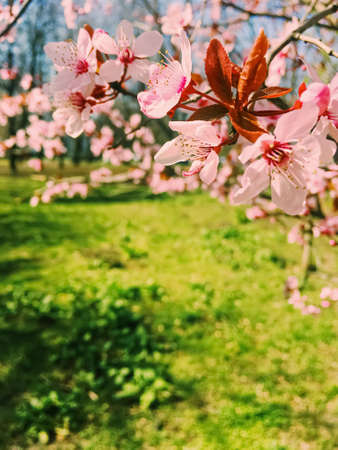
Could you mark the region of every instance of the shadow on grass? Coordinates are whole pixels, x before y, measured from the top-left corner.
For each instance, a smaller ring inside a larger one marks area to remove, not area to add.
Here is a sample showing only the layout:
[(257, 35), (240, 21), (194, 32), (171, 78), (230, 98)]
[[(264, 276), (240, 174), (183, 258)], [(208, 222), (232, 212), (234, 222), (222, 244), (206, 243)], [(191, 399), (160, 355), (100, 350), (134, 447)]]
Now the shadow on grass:
[(29, 258), (20, 257), (4, 260), (0, 260), (0, 272), (2, 276), (6, 276), (10, 275), (19, 271), (36, 270), (40, 267), (39, 260), (38, 258)]
[(112, 186), (105, 186), (94, 190), (84, 199), (78, 196), (71, 198), (60, 198), (56, 200), (57, 203), (68, 204), (75, 204), (80, 203), (91, 204), (110, 203), (131, 202), (147, 200), (157, 200), (162, 201), (171, 197), (166, 193), (154, 194), (145, 186), (135, 186), (127, 184), (122, 185)]
[(0, 377), (0, 448), (9, 448), (17, 413), (17, 409), (21, 402), (26, 392), (30, 392), (36, 386), (41, 382), (40, 375), (46, 370), (48, 349), (41, 336), (40, 331), (18, 330), (6, 330), (0, 332), (0, 344), (1, 350), (0, 368), (1, 366)]
[[(39, 441), (41, 435), (47, 435), (50, 442), (58, 438), (59, 432), (76, 433), (88, 426), (102, 426), (108, 422), (115, 427), (113, 434), (124, 439), (133, 427), (130, 414), (130, 407), (140, 405), (143, 411), (172, 399), (175, 391), (166, 361), (159, 358), (165, 344), (150, 325), (148, 316), (135, 311), (134, 305), (149, 297), (154, 300), (158, 293), (154, 286), (121, 288), (115, 283), (104, 288), (87, 285), (80, 289), (68, 287), (48, 293), (36, 292), (17, 286), (6, 294), (0, 294), (0, 346), (3, 350), (0, 355), (0, 448), (10, 448), (13, 444), (23, 446)], [(56, 300), (66, 294), (70, 297), (66, 303)]]
[[(63, 216), (62, 212), (54, 211), (52, 212), (48, 209), (32, 209), (28, 207), (26, 208), (13, 208), (10, 213), (0, 213), (0, 235), (1, 237), (0, 246), (5, 246), (9, 248), (14, 248), (23, 245), (28, 245), (47, 246), (58, 245), (65, 240), (86, 241), (86, 232), (76, 225), (75, 213), (67, 212), (67, 216)], [(76, 217), (78, 221), (78, 215)]]

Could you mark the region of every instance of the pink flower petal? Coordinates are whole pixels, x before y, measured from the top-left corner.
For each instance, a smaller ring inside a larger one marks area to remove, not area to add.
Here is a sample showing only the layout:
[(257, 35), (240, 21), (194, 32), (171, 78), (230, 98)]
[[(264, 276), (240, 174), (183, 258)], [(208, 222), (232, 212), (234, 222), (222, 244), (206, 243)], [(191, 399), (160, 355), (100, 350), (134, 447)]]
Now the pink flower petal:
[(317, 122), (318, 114), (318, 107), (314, 104), (305, 104), (301, 109), (289, 112), (285, 114), (279, 118), (274, 133), (277, 139), (282, 142), (289, 142), (293, 140), (298, 140), (304, 137), (309, 134), (311, 130)]
[(136, 38), (134, 52), (137, 57), (143, 58), (155, 55), (159, 51), (161, 47), (163, 42), (163, 38), (161, 34), (157, 31), (146, 31)]
[(244, 164), (251, 160), (253, 160), (263, 153), (264, 149), (263, 147), (265, 142), (266, 144), (271, 143), (271, 145), (274, 141), (274, 137), (273, 136), (268, 134), (263, 134), (265, 135), (260, 136), (256, 142), (252, 145), (246, 146), (243, 150), (239, 156), (239, 160)]
[(122, 43), (123, 48), (124, 47), (133, 47), (134, 41), (134, 37), (133, 26), (130, 22), (126, 20), (122, 20), (120, 24), (118, 26), (116, 32), (117, 45), (120, 47)]
[(74, 138), (76, 138), (82, 133), (83, 129), (83, 123), (82, 121), (79, 113), (74, 112), (69, 118), (66, 125), (66, 133), (70, 136)]
[(242, 187), (236, 187), (233, 191), (231, 195), (231, 203), (236, 204), (247, 203), (268, 187), (270, 179), (269, 178), (269, 168), (263, 159), (252, 162), (245, 171), (241, 181)]
[(99, 30), (95, 30), (93, 37), (93, 46), (100, 51), (106, 54), (111, 54), (115, 55), (118, 54), (118, 49), (115, 40), (107, 33), (102, 30), (98, 29)]
[(54, 64), (60, 68), (68, 67), (72, 67), (76, 64), (77, 60), (77, 50), (75, 45), (71, 42), (50, 42), (44, 46), (44, 50), (47, 56), (52, 60)]
[(176, 131), (188, 137), (198, 139), (201, 141), (211, 145), (212, 146), (217, 146), (221, 143), (221, 139), (217, 132), (216, 128), (210, 122), (201, 120), (197, 120), (195, 121), (169, 121), (169, 127), (174, 131)]
[(110, 82), (112, 82), (120, 80), (123, 72), (123, 65), (118, 61), (120, 60), (107, 60), (100, 68), (100, 74), (105, 81), (109, 83)]
[(77, 45), (78, 49), (78, 58), (81, 59), (86, 59), (90, 52), (92, 48), (92, 44), (90, 36), (88, 32), (83, 28), (81, 28), (78, 35)]
[(183, 31), (182, 31), (180, 36), (181, 50), (182, 57), (181, 58), (181, 62), (183, 70), (184, 73), (187, 79), (186, 83), (186, 87), (190, 82), (191, 78), (192, 65), (191, 50), (190, 42), (185, 32)]
[(170, 165), (187, 160), (187, 157), (183, 155), (182, 148), (182, 137), (178, 136), (172, 140), (165, 143), (158, 152), (155, 156), (155, 161), (161, 164), (166, 165)]
[(144, 91), (139, 93), (137, 97), (142, 112), (147, 116), (151, 118), (160, 118), (165, 117), (167, 113), (171, 108), (175, 106), (179, 99), (180, 94), (173, 96), (167, 100), (161, 98), (152, 90), (148, 91)]
[(209, 184), (213, 182), (215, 179), (217, 175), (217, 170), (219, 162), (219, 158), (218, 154), (214, 151), (211, 151), (206, 160), (203, 168), (200, 172), (199, 174), (200, 178), (205, 184)]
[(71, 86), (75, 79), (75, 74), (72, 70), (68, 69), (64, 69), (64, 70), (58, 73), (51, 83), (51, 87), (52, 91), (56, 91), (67, 90)]
[(271, 188), (272, 200), (276, 205), (279, 208), (291, 215), (301, 214), (304, 208), (304, 203), (307, 193), (301, 169), (294, 164), (293, 168), (289, 168), (289, 172), (293, 180), (293, 182), (286, 176), (276, 171), (273, 171), (271, 182)]
[(211, 123), (206, 121), (206, 122), (196, 129), (196, 138), (198, 139), (205, 144), (206, 144), (210, 145), (214, 147), (219, 146), (222, 140), (216, 128)]
[(149, 61), (145, 60), (139, 60), (135, 59), (132, 63), (128, 65), (128, 75), (129, 75), (134, 79), (141, 82), (146, 83), (149, 81), (149, 68), (151, 63)]
[(323, 83), (315, 82), (310, 84), (307, 88), (302, 94), (300, 98), (301, 102), (305, 104), (307, 103), (314, 104), (319, 107), (319, 114), (323, 114), (327, 109), (329, 104), (330, 98), (330, 90), (328, 86)]

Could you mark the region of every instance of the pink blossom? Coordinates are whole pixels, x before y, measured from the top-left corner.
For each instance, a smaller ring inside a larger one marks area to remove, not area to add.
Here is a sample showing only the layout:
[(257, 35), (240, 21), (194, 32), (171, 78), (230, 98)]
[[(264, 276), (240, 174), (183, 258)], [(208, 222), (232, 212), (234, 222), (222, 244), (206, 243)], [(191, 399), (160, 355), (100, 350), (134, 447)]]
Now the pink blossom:
[(179, 38), (181, 50), (181, 63), (173, 59), (169, 58), (161, 64), (155, 64), (150, 67), (150, 79), (148, 84), (149, 90), (141, 92), (137, 96), (141, 110), (146, 115), (151, 118), (160, 118), (165, 116), (179, 101), (183, 90), (189, 85), (191, 78), (192, 63), (191, 58), (191, 50), (190, 43), (185, 33), (183, 31)]
[(258, 206), (254, 206), (252, 207), (247, 209), (246, 211), (246, 215), (248, 219), (253, 220), (266, 217), (267, 215), (265, 211), (261, 208)]
[(103, 182), (108, 179), (110, 183), (112, 175), (112, 174), (111, 170), (105, 167), (103, 167), (101, 168), (90, 172), (90, 180), (93, 182)]
[(329, 305), (331, 305), (329, 301), (322, 300), (324, 301), (321, 302), (321, 306), (324, 308), (327, 308), (331, 306)]
[(28, 90), (30, 88), (33, 80), (33, 78), (31, 74), (26, 74), (21, 78), (20, 85), (23, 88), (21, 89)]
[(72, 198), (76, 195), (78, 195), (82, 197), (82, 198), (86, 198), (88, 194), (88, 185), (84, 183), (74, 183), (69, 186), (67, 194), (68, 198)]
[(305, 104), (302, 109), (296, 110), (283, 115), (278, 121), (275, 130), (275, 135), (263, 134), (254, 144), (244, 148), (239, 158), (244, 163), (254, 160), (246, 169), (241, 181), (242, 187), (235, 187), (232, 196), (233, 204), (246, 203), (268, 187), (271, 181), (272, 200), (279, 208), (292, 215), (299, 214), (303, 211), (304, 203), (307, 194), (305, 174), (314, 170), (321, 164), (322, 156), (322, 149), (318, 142), (309, 133), (317, 121), (318, 108)]
[(126, 67), (127, 69), (125, 76), (129, 76), (138, 81), (147, 82), (149, 78), (149, 68), (150, 62), (145, 59), (156, 54), (162, 46), (163, 38), (158, 31), (147, 31), (143, 33), (135, 39), (133, 31), (133, 25), (124, 19), (117, 28), (116, 37), (116, 41), (105, 32), (99, 29), (94, 31), (93, 40), (94, 47), (106, 54), (110, 54), (118, 56), (115, 60), (109, 60), (102, 64), (100, 68), (100, 74), (106, 82), (113, 82), (121, 79)]
[(303, 233), (303, 229), (302, 225), (298, 224), (294, 226), (293, 226), (289, 232), (288, 235), (288, 242), (291, 243), (296, 243), (302, 246), (305, 244), (304, 236)]
[(74, 29), (76, 25), (76, 17), (77, 17), (73, 3), (73, 0), (62, 0), (61, 5), (62, 5), (64, 9), (64, 13), (66, 24), (69, 29)]
[(322, 290), (320, 294), (320, 298), (323, 299), (324, 299), (330, 296), (331, 292), (331, 288), (327, 287), (323, 287), (325, 288), (322, 288)]
[(29, 160), (27, 164), (28, 164), (29, 167), (38, 172), (40, 172), (42, 169), (42, 160), (38, 158), (33, 158)]
[(332, 288), (331, 293), (331, 300), (334, 301), (338, 301), (338, 288)]
[(55, 121), (64, 123), (66, 132), (70, 136), (74, 138), (78, 137), (83, 131), (85, 122), (89, 120), (92, 107), (87, 98), (91, 91), (91, 86), (87, 86), (87, 87), (75, 92), (68, 91), (58, 92), (55, 94), (54, 103), (57, 108), (53, 114), (53, 118)]
[(162, 24), (162, 33), (172, 35), (176, 34), (179, 35), (186, 26), (191, 25), (193, 17), (192, 14), (192, 7), (190, 3), (186, 3), (184, 6), (179, 3), (171, 3), (168, 7), (166, 16), (164, 16), (160, 19)]
[(293, 276), (289, 276), (286, 281), (286, 289), (290, 291), (298, 289), (299, 284), (298, 281), (297, 277)]
[(304, 104), (315, 104), (319, 109), (320, 123), (319, 127), (319, 132), (331, 134), (334, 139), (338, 141), (338, 75), (337, 73), (328, 85), (327, 85), (318, 81), (311, 83), (301, 95), (299, 100)]
[(182, 173), (186, 176), (198, 173), (203, 183), (210, 184), (216, 177), (219, 160), (218, 153), (222, 140), (215, 126), (211, 122), (199, 120), (197, 121), (172, 121), (168, 123), (172, 130), (182, 133), (177, 137), (163, 145), (159, 151), (155, 156), (155, 161), (165, 165), (171, 165), (182, 161), (193, 160), (190, 171)]
[(97, 66), (97, 62), (95, 53), (89, 33), (83, 27), (79, 32), (77, 43), (71, 42), (51, 42), (45, 45), (44, 49), (46, 54), (53, 62), (58, 72), (51, 84), (52, 91), (57, 91), (77, 89), (89, 85), (94, 86), (95, 74)]
[(30, 206), (32, 207), (36, 207), (38, 205), (40, 200), (38, 196), (33, 196), (30, 200)]
[(317, 225), (313, 227), (313, 233), (315, 237), (319, 237), (321, 235), (333, 236), (337, 234), (338, 232), (338, 216), (327, 216), (326, 218), (320, 221)]
[(308, 305), (302, 310), (302, 314), (307, 315), (316, 315), (320, 314), (321, 310), (320, 308), (314, 305)]

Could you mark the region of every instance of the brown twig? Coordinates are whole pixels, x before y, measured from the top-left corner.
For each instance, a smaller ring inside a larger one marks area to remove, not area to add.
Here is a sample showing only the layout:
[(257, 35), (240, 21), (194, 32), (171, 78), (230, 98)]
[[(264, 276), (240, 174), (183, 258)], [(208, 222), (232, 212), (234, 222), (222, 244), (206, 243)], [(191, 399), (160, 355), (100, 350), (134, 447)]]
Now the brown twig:
[(304, 31), (318, 23), (322, 19), (327, 16), (334, 13), (338, 10), (338, 4), (336, 4), (314, 15), (310, 19), (303, 23), (291, 33), (274, 49), (272, 51), (268, 59), (268, 66), (276, 55), (287, 45), (292, 41), (297, 40), (296, 36), (303, 33)]
[[(224, 1), (223, 0), (222, 5), (226, 7), (230, 7), (238, 11), (246, 14), (253, 17), (264, 17), (268, 18), (279, 19), (287, 21), (292, 21), (293, 17), (282, 14), (271, 13), (266, 11), (262, 12), (258, 12), (250, 11), (246, 10), (246, 9), (234, 4), (234, 3)], [(319, 27), (324, 28), (335, 31), (338, 29), (335, 26), (326, 24), (316, 23), (315, 25)]]
[(124, 88), (121, 86), (120, 82), (117, 81), (109, 83), (111, 88), (115, 91), (124, 95), (134, 97), (132, 98), (137, 98), (137, 96), (135, 93), (128, 91)]
[(9, 32), (14, 26), (27, 9), (29, 5), (34, 1), (32, 0), (27, 0), (26, 2), (15, 17), (12, 22), (10, 22), (7, 26), (0, 34), (0, 38), (8, 34)]

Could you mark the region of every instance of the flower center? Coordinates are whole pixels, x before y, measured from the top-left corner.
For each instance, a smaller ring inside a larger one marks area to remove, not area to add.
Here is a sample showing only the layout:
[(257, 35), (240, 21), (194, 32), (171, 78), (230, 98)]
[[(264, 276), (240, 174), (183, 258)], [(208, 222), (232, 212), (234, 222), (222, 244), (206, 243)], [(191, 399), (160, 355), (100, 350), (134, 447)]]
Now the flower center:
[(278, 166), (284, 166), (289, 161), (292, 148), (290, 144), (286, 143), (282, 143), (278, 141), (274, 141), (273, 144), (268, 144), (264, 152), (263, 157), (269, 165)]
[(85, 60), (80, 60), (77, 62), (76, 69), (76, 74), (79, 75), (88, 72), (89, 63)]
[(74, 92), (76, 93), (72, 93), (69, 98), (70, 101), (72, 106), (81, 111), (85, 108), (86, 100), (83, 95), (79, 92)]
[(124, 64), (129, 64), (133, 62), (135, 58), (134, 54), (130, 48), (125, 48), (119, 51), (119, 60)]

